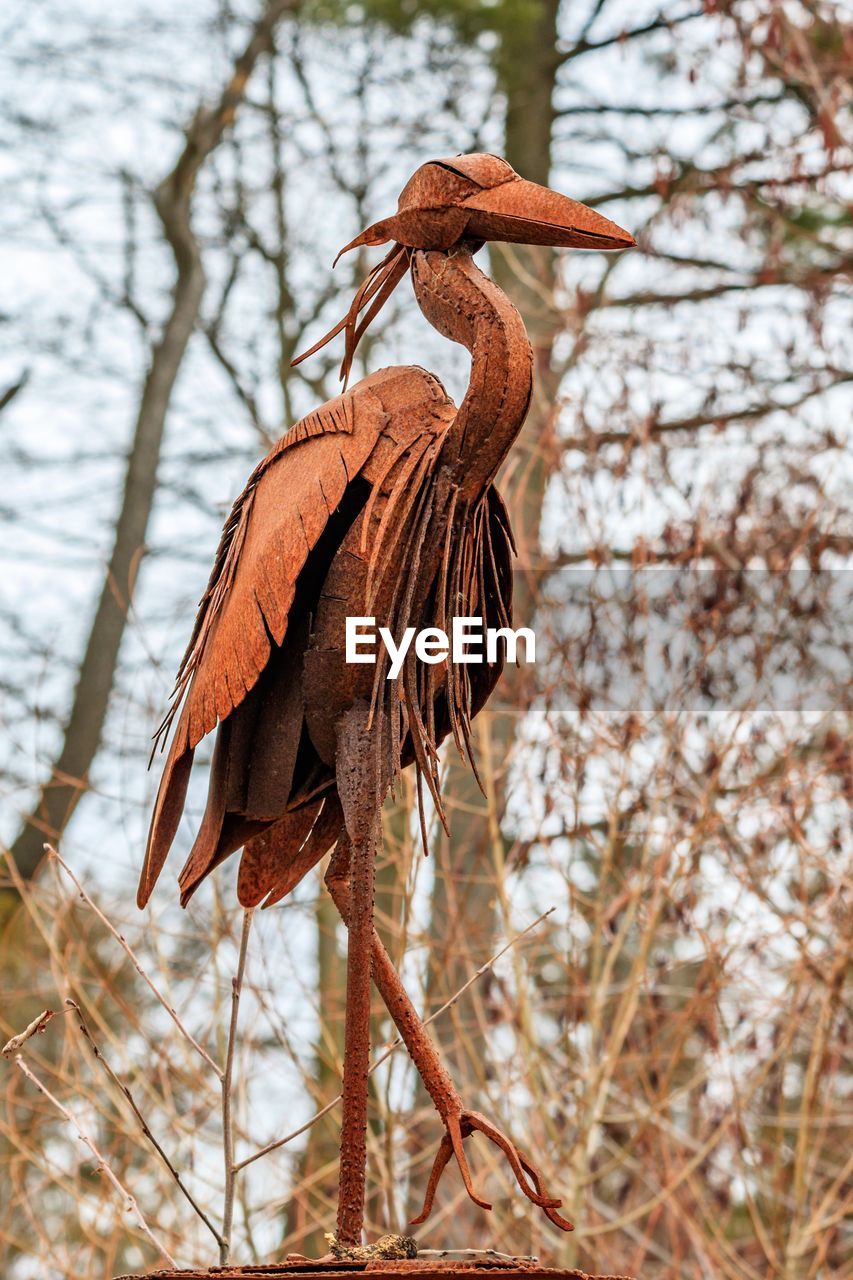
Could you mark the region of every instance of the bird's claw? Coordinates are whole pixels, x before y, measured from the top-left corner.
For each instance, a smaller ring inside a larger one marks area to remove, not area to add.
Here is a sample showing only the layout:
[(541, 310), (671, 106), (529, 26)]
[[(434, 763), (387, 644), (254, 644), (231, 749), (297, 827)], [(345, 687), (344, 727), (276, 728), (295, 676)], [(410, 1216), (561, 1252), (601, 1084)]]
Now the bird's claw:
[(574, 1226), (557, 1212), (563, 1201), (550, 1196), (544, 1191), (541, 1173), (516, 1147), (514, 1143), (484, 1116), (476, 1111), (464, 1110), (446, 1117), (446, 1130), (434, 1161), (428, 1182), (421, 1214), (411, 1220), (413, 1226), (422, 1223), (431, 1212), (436, 1190), (442, 1174), (452, 1155), (455, 1155), (467, 1194), (473, 1202), (483, 1209), (490, 1210), (491, 1204), (479, 1197), (475, 1190), (463, 1144), (465, 1138), (475, 1131), (481, 1132), (503, 1151), (522, 1191), (535, 1204), (542, 1209), (548, 1219), (561, 1230), (570, 1231)]

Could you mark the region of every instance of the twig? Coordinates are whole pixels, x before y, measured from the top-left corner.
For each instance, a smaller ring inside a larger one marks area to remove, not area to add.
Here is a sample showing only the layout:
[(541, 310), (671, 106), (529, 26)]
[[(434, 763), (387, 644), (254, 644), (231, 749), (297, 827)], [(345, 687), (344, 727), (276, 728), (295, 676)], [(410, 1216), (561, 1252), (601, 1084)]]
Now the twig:
[(91, 1138), (82, 1128), (77, 1120), (30, 1069), (21, 1054), (16, 1054), (14, 1063), (30, 1081), (48, 1100), (70, 1125), (76, 1129), (77, 1136), (88, 1148), (97, 1162), (98, 1170), (104, 1173), (114, 1188), (124, 1200), (128, 1211), (133, 1213), (141, 1230), (150, 1242), (172, 1267), (177, 1269), (178, 1264), (163, 1244), (158, 1241), (149, 1227), (134, 1196), (124, 1186), (110, 1167)]
[(220, 1257), (220, 1267), (228, 1263), (232, 1231), (235, 1183), (237, 1170), (234, 1164), (234, 1141), (232, 1107), (232, 1080), (240, 998), (244, 979), (249, 937), (253, 914), (252, 909), (246, 909), (244, 913), (236, 977), (232, 978), (231, 1013), (224, 1070), (222, 1080), (223, 1148), (225, 1171), (225, 1186), (222, 1233), (219, 1241)]
[(95, 1058), (126, 1099), (139, 1122), (142, 1132), (158, 1154), (191, 1207), (212, 1233), (217, 1242), (221, 1246), (222, 1238), (218, 1230), (198, 1204), (182, 1180), (180, 1174), (150, 1129), (128, 1086), (124, 1084), (113, 1069), (96, 1043), (86, 1023), (80, 1007), (70, 998), (65, 998), (64, 1003), (68, 1009), (76, 1014), (79, 1029), (86, 1040)]
[(48, 855), (56, 860), (74, 884), (82, 898), (121, 946), (139, 974), (156, 998), (172, 1019), (176, 1026), (222, 1081), (223, 1071), (211, 1056), (186, 1028), (175, 1009), (160, 992), (144, 970), (131, 947), (87, 893), (78, 879), (53, 846), (45, 843), (44, 847)]
[(704, 6), (675, 16), (661, 14), (650, 22), (632, 29), (617, 32), (596, 41), (581, 39), (566, 51), (556, 55), (559, 63), (563, 64), (584, 54), (610, 47), (616, 44), (622, 45), (638, 37), (664, 29), (668, 29), (704, 16), (707, 11)]
[[(461, 996), (505, 954), (534, 929), (557, 908), (552, 907), (544, 912), (522, 931), (510, 940), (477, 970), (449, 1000), (424, 1020), (423, 1025), (427, 1026), (457, 1003)], [(343, 1096), (339, 1094), (319, 1110), (302, 1125), (284, 1137), (271, 1143), (234, 1165), (234, 1173), (240, 1171), (255, 1161), (297, 1138), (335, 1108)], [(402, 1037), (397, 1036), (369, 1068), (368, 1076), (385, 1063), (392, 1054), (403, 1043)]]
[(45, 1009), (20, 1033), (11, 1037), (0, 1051), (3, 1057), (11, 1057), (28, 1040), (33, 1036), (44, 1032), (48, 1024), (57, 1013), (51, 1009)]
[(427, 1257), (444, 1258), (471, 1258), (492, 1259), (520, 1263), (535, 1263), (539, 1260), (537, 1255), (512, 1255), (492, 1249), (476, 1249), (472, 1248), (450, 1249), (419, 1249), (417, 1255), (418, 1259)]
[(15, 383), (9, 385), (0, 395), (0, 411), (4, 410), (25, 387), (30, 377), (30, 370), (26, 368)]

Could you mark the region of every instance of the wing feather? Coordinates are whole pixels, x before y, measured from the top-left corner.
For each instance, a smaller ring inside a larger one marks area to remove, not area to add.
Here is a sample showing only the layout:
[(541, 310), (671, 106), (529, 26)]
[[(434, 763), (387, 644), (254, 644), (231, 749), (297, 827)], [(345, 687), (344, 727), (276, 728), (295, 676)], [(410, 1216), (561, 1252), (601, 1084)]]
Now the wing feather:
[[(282, 644), (299, 574), (345, 491), (347, 481), (359, 473), (384, 425), (385, 413), (380, 397), (362, 385), (320, 408), (294, 427), (254, 471), (226, 523), (211, 579), (202, 601), (191, 641), (178, 675), (173, 713), (184, 699), (176, 734), (178, 752), (192, 749), (251, 691), (270, 654), (270, 639)], [(297, 449), (292, 446), (311, 439), (310, 450)]]
[[(178, 672), (171, 708), (159, 729), (155, 745), (164, 740), (177, 716), (178, 720), (155, 804), (138, 894), (140, 906), (147, 902), (174, 839), (186, 796), (194, 749), (199, 741), (238, 706), (255, 685), (269, 658), (272, 643), (282, 644), (299, 573), (350, 482), (364, 464), (385, 424), (386, 414), (380, 397), (363, 383), (311, 413), (293, 427), (255, 469), (225, 523), (208, 585), (201, 600), (191, 638)], [(295, 448), (310, 439), (310, 448)]]
[[(177, 719), (152, 820), (138, 894), (140, 906), (147, 902), (175, 835), (183, 807), (195, 747), (216, 725), (224, 722), (254, 688), (267, 665), (273, 645), (283, 645), (300, 574), (351, 482), (362, 473), (372, 486), (374, 465), (385, 467), (384, 459), (366, 466), (391, 420), (396, 424), (395, 435), (384, 442), (391, 448), (398, 434), (410, 439), (444, 430), (452, 407), (438, 381), (423, 370), (410, 367), (380, 371), (311, 413), (292, 428), (256, 468), (225, 523), (212, 571), (178, 675), (170, 709), (159, 730), (154, 744), (162, 743)], [(217, 861), (224, 846), (215, 834), (225, 821), (218, 795), (208, 810), (182, 881), (196, 883)], [(214, 759), (212, 790), (226, 792), (225, 737)]]

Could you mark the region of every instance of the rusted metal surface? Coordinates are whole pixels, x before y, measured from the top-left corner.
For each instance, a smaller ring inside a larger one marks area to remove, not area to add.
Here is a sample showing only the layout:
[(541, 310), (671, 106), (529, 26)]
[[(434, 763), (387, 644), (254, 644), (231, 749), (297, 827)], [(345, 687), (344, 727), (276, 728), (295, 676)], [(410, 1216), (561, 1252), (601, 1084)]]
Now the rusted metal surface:
[(472, 354), (470, 385), (458, 409), (435, 377), (417, 366), (379, 370), (297, 423), (256, 468), (230, 513), (159, 740), (173, 732), (150, 832), (137, 900), (145, 905), (164, 864), (182, 813), (195, 747), (216, 728), (207, 809), (179, 882), (183, 904), (218, 863), (242, 848), (237, 895), (246, 906), (277, 903), (328, 851), (337, 845), (327, 882), (350, 932), (338, 1238), (343, 1245), (359, 1243), (363, 1218), (370, 971), (446, 1127), (418, 1222), (429, 1212), (440, 1175), (454, 1155), (470, 1197), (488, 1209), (474, 1188), (462, 1143), (479, 1131), (502, 1150), (522, 1191), (558, 1228), (571, 1229), (534, 1165), (488, 1119), (464, 1107), (373, 928), (373, 878), (381, 803), (395, 775), (413, 763), (444, 824), (437, 749), (449, 734), (476, 772), (470, 726), (499, 678), (502, 665), (418, 664), (413, 647), (393, 680), (383, 655), (373, 667), (345, 663), (345, 617), (369, 615), (399, 638), (407, 627), (452, 629), (453, 617), (479, 617), (485, 627), (510, 626), (512, 533), (494, 478), (523, 425), (532, 389), (532, 355), (523, 322), (509, 300), (476, 266), (472, 256), (486, 240), (618, 250), (633, 245), (630, 235), (582, 204), (524, 180), (495, 155), (468, 155), (427, 163), (405, 185), (396, 214), (368, 228), (346, 248), (393, 242), (390, 251), (362, 285), (344, 319), (302, 358), (345, 331), (342, 377), (346, 383), (360, 336), (407, 272), (426, 320)]
[[(631, 1276), (593, 1275), (577, 1270), (545, 1267), (534, 1263), (520, 1263), (498, 1260), (414, 1259), (395, 1261), (382, 1260), (365, 1263), (337, 1262), (311, 1262), (242, 1267), (215, 1267), (205, 1270), (163, 1270), (145, 1273), (148, 1280), (267, 1280), (271, 1277), (293, 1277), (310, 1276), (319, 1280), (333, 1280), (343, 1272), (369, 1273), (372, 1280), (382, 1280), (386, 1276), (399, 1280), (400, 1275), (410, 1275), (418, 1280), (447, 1280), (456, 1275), (470, 1276), (500, 1273), (501, 1280), (632, 1280)], [(117, 1276), (115, 1280), (144, 1280), (139, 1275)]]

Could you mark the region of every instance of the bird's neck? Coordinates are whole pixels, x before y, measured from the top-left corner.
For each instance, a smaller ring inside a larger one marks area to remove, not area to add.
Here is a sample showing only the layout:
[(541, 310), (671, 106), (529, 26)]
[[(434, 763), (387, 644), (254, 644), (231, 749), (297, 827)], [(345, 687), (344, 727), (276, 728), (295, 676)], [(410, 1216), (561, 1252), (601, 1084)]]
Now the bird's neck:
[(462, 499), (473, 504), (484, 494), (521, 430), (528, 409), (532, 388), (532, 351), (522, 319), (505, 294), (474, 264), (470, 247), (462, 245), (448, 252), (417, 251), (412, 258), (412, 275), (417, 302), (425, 316), (440, 333), (465, 346), (473, 357), (468, 388), (442, 450), (442, 462), (451, 468)]

